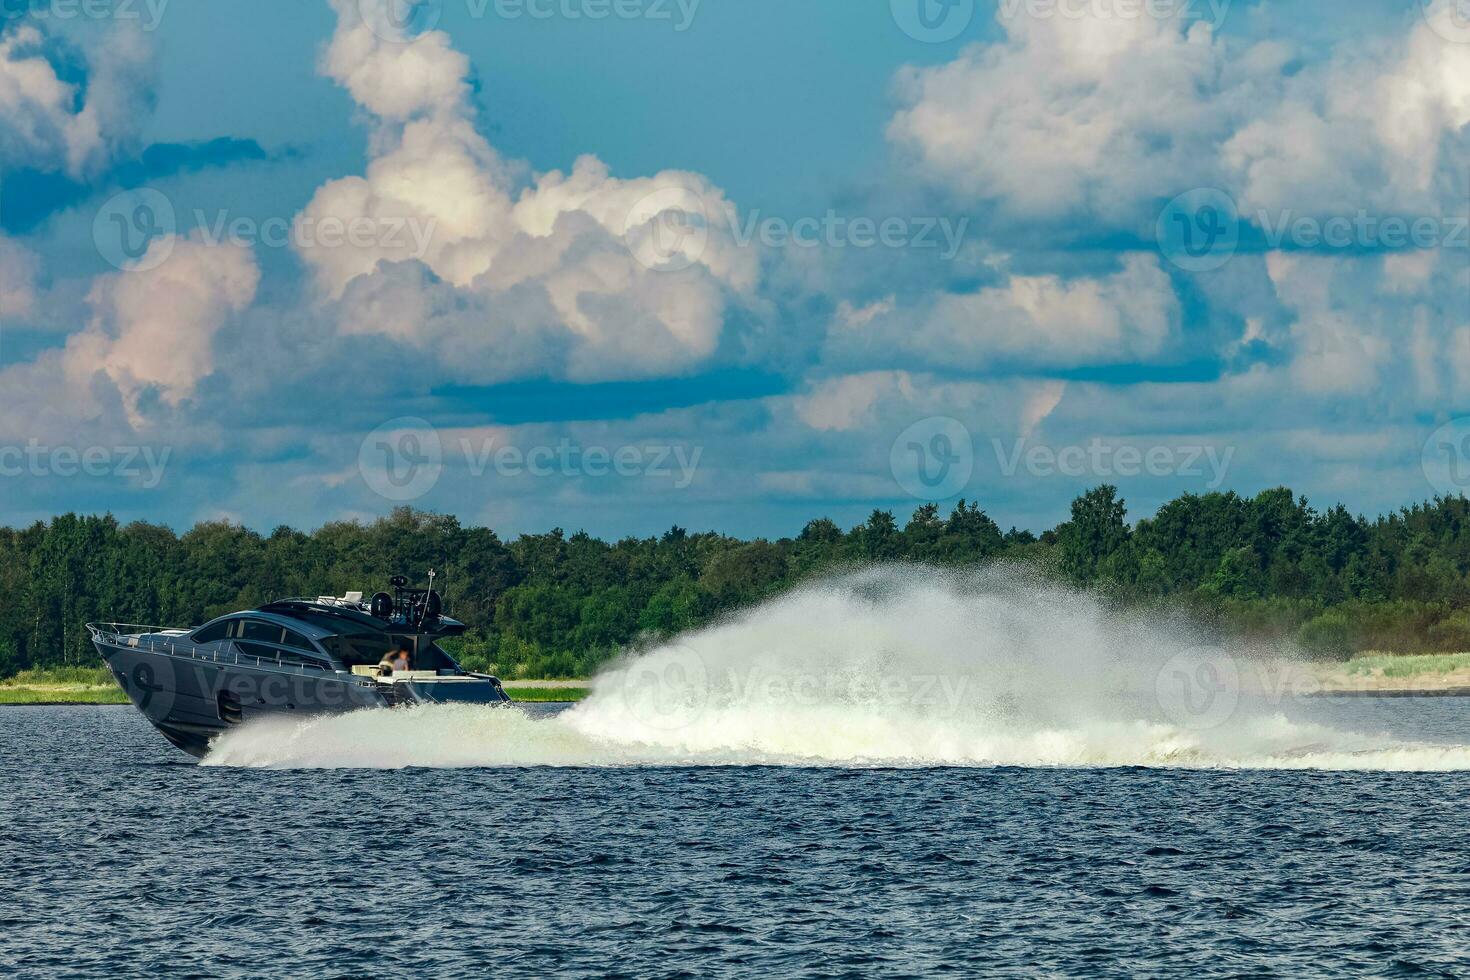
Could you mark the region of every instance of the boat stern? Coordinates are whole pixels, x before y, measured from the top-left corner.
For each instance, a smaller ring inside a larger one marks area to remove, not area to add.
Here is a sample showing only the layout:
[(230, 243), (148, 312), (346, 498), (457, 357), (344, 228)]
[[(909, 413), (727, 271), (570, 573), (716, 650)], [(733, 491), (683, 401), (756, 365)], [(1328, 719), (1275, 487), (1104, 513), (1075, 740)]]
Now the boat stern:
[(486, 675), (437, 675), (426, 672), (408, 672), (379, 680), (379, 688), (388, 703), (395, 706), (416, 705), (495, 705), (508, 704), (510, 699), (497, 678)]

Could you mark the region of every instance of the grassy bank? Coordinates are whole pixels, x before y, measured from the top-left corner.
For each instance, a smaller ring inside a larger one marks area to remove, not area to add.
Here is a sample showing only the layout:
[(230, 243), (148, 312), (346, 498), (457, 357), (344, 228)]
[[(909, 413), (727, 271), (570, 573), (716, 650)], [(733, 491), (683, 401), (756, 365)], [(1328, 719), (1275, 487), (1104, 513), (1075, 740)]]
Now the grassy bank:
[[(105, 668), (69, 668), (24, 671), (0, 682), (0, 705), (94, 704), (101, 705), (128, 704), (128, 699)], [(585, 686), (522, 686), (518, 684), (509, 686), (508, 691), (514, 701), (535, 703), (572, 702), (585, 699), (591, 691)]]
[(1345, 665), (1346, 672), (1353, 675), (1372, 675), (1396, 678), (1443, 675), (1463, 670), (1470, 669), (1470, 653), (1403, 655), (1368, 653), (1354, 658)]
[(0, 705), (90, 704), (107, 705), (129, 703), (126, 696), (105, 668), (85, 668), (69, 667), (26, 671), (0, 682)]
[(507, 687), (506, 691), (515, 702), (541, 703), (568, 702), (582, 701), (590, 695), (590, 688), (582, 687)]
[(1438, 692), (1470, 690), (1470, 653), (1421, 654), (1403, 655), (1365, 652), (1343, 663), (1319, 665), (1314, 674), (1326, 689), (1365, 692)]

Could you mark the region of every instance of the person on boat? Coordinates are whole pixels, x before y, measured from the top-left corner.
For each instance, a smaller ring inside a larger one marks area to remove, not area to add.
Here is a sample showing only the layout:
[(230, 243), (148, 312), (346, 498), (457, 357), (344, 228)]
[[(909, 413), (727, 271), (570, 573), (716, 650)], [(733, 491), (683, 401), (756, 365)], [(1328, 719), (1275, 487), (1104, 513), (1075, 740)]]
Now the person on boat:
[(407, 640), (399, 640), (397, 649), (392, 659), (392, 669), (396, 672), (406, 672), (411, 670), (411, 646)]

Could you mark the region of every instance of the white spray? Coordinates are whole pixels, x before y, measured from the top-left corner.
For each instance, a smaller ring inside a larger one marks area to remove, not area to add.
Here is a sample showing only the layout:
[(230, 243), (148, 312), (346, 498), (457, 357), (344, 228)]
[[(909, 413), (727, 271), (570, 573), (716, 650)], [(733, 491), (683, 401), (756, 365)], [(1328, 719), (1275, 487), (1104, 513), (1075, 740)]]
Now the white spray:
[(1207, 645), (1207, 638), (1180, 618), (1118, 612), (1091, 596), (1056, 587), (1013, 567), (952, 574), (932, 569), (881, 567), (808, 586), (719, 624), (622, 659), (596, 678), (590, 699), (557, 716), (537, 719), (514, 710), (434, 708), (249, 725), (222, 738), (209, 764), (290, 767), (732, 765), (907, 766), (1141, 766), (1437, 770), (1470, 768), (1470, 746), (1423, 745), (1380, 735), (1361, 735), (1287, 717), (1283, 709), (1293, 685), (1270, 682), (1256, 650)]

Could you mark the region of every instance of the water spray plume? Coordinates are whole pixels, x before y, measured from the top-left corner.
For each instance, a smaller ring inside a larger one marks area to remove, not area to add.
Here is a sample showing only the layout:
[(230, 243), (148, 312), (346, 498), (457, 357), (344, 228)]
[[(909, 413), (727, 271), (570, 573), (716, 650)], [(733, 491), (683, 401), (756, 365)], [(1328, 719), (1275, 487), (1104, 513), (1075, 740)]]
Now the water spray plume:
[(1095, 596), (1059, 587), (1020, 569), (1004, 566), (969, 572), (885, 566), (811, 584), (711, 627), (621, 658), (596, 678), (588, 700), (554, 717), (534, 718), (518, 711), (435, 708), (250, 724), (223, 737), (207, 762), (216, 765), (304, 767), (733, 765), (1186, 767), (1453, 770), (1470, 768), (1470, 746), (1425, 744), (1379, 734), (1357, 734), (1288, 712), (1301, 665), (1262, 662), (1260, 651), (1214, 639), (1181, 616), (1116, 610)]

